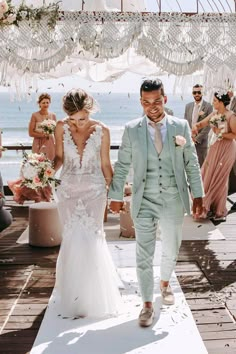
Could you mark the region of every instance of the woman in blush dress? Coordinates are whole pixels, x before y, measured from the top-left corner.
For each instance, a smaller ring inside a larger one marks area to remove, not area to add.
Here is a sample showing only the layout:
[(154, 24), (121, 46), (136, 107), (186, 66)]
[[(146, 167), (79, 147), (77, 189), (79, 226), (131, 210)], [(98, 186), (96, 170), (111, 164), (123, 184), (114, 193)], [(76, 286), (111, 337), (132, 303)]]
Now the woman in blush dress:
[[(49, 106), (51, 102), (51, 97), (48, 93), (43, 93), (38, 97), (38, 102), (40, 109), (38, 112), (33, 113), (29, 125), (29, 135), (34, 138), (32, 146), (32, 153), (43, 154), (51, 161), (53, 161), (55, 154), (55, 144), (54, 133), (50, 134), (46, 134), (40, 126), (44, 121), (48, 120), (56, 122), (56, 117), (54, 113), (49, 112)], [(27, 200), (34, 200), (35, 202), (39, 202), (43, 201), (48, 202), (51, 200), (52, 191), (50, 185), (42, 188), (33, 189), (22, 184), (22, 176), (14, 181), (8, 181), (8, 185), (13, 193), (14, 199), (17, 203), (22, 204)]]
[(230, 111), (226, 108), (230, 101), (229, 93), (221, 94), (216, 92), (214, 95), (213, 104), (215, 111), (194, 126), (192, 130), (193, 140), (198, 131), (208, 125), (210, 125), (212, 132), (208, 153), (201, 169), (205, 193), (204, 202), (204, 213), (202, 214), (202, 218), (211, 217), (216, 221), (225, 221), (227, 213), (226, 204), (228, 189), (228, 185), (229, 175), (236, 158), (236, 133), (236, 116), (234, 112)]
[(31, 117), (29, 125), (29, 136), (34, 138), (32, 146), (32, 153), (44, 153), (48, 159), (53, 160), (55, 156), (55, 147), (54, 134), (49, 135), (43, 132), (43, 129), (39, 126), (44, 120), (48, 119), (56, 121), (56, 117), (54, 113), (49, 112), (49, 108), (51, 101), (51, 97), (48, 93), (43, 93), (38, 97), (38, 102), (40, 110), (38, 112), (34, 112)]
[(107, 197), (107, 189), (111, 183), (113, 172), (110, 160), (110, 136), (109, 129), (100, 122), (91, 118), (90, 114), (94, 112), (95, 104), (94, 99), (81, 89), (72, 89), (63, 97), (63, 109), (68, 115), (63, 121), (58, 121), (55, 132), (56, 146), (56, 154), (53, 167), (57, 170), (63, 165), (60, 177), (61, 183), (56, 192), (55, 199), (57, 203), (63, 229), (63, 238), (57, 262), (54, 298), (58, 312), (64, 317), (76, 317), (93, 316), (98, 317), (115, 314), (119, 311), (121, 299), (118, 288), (119, 280), (106, 243), (103, 227), (103, 220)]

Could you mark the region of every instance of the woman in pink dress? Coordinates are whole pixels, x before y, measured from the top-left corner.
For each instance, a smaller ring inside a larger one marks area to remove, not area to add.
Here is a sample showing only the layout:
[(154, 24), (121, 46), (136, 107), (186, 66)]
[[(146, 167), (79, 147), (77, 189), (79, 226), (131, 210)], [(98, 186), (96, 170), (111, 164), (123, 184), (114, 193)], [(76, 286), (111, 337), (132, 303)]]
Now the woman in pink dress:
[(48, 93), (43, 93), (38, 97), (38, 102), (40, 110), (32, 114), (31, 119), (29, 125), (29, 136), (34, 138), (32, 146), (32, 153), (44, 153), (48, 159), (53, 160), (55, 156), (55, 147), (54, 134), (47, 135), (43, 131), (40, 125), (44, 120), (48, 119), (56, 121), (56, 117), (54, 113), (49, 112), (49, 108), (51, 101), (51, 97)]
[(204, 213), (202, 214), (202, 218), (211, 217), (216, 221), (225, 221), (227, 213), (226, 204), (228, 189), (228, 181), (230, 172), (236, 159), (236, 132), (236, 114), (226, 108), (230, 102), (230, 98), (228, 94), (214, 93), (213, 105), (215, 110), (207, 117), (192, 128), (193, 141), (199, 130), (209, 125), (212, 129), (211, 136), (209, 139), (209, 150), (201, 169), (205, 193), (204, 202)]
[[(48, 119), (56, 121), (56, 117), (54, 113), (49, 112), (49, 106), (51, 102), (51, 97), (48, 93), (43, 93), (38, 97), (38, 102), (40, 110), (37, 112), (33, 113), (29, 124), (29, 135), (34, 138), (32, 146), (32, 152), (40, 154), (43, 153), (49, 160), (53, 161), (55, 154), (55, 145), (54, 134), (48, 134), (44, 132), (40, 125), (43, 121)], [(52, 191), (50, 186), (34, 189), (28, 187), (22, 184), (23, 179), (21, 175), (21, 177), (14, 181), (8, 181), (8, 185), (12, 192), (14, 196), (13, 198), (17, 203), (22, 204), (27, 200), (34, 200), (35, 202), (39, 202), (44, 201), (49, 202), (51, 198)]]

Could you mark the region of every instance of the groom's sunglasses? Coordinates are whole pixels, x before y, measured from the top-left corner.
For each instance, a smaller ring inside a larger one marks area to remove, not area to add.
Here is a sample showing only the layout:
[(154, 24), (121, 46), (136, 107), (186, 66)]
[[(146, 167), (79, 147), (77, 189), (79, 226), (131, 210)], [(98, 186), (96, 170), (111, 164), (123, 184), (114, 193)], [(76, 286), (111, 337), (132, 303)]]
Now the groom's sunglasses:
[(193, 91), (192, 94), (194, 95), (199, 94), (199, 95), (203, 93), (200, 91)]

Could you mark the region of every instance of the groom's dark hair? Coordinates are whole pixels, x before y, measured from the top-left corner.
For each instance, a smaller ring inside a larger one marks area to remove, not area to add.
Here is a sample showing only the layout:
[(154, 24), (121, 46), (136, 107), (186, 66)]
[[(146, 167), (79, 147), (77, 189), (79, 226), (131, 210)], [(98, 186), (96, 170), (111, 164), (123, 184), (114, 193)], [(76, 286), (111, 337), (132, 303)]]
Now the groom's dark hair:
[(142, 96), (142, 91), (149, 92), (162, 89), (161, 90), (162, 97), (163, 96), (165, 96), (163, 83), (162, 82), (160, 79), (152, 80), (147, 80), (149, 79), (145, 80), (144, 80), (140, 88), (140, 96)]

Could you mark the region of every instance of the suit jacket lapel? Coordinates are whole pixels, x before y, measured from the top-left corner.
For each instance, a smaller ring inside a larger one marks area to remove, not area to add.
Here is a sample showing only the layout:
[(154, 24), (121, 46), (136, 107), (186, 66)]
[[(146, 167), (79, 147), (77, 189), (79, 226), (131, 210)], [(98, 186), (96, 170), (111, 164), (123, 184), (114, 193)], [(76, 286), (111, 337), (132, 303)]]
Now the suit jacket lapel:
[(175, 171), (175, 164), (176, 152), (175, 141), (176, 131), (176, 127), (172, 119), (168, 116), (167, 117), (167, 134), (169, 149), (170, 149), (170, 153), (174, 169)]
[(146, 116), (144, 116), (142, 120), (139, 122), (138, 127), (138, 135), (139, 141), (140, 151), (143, 156), (143, 159), (139, 161), (143, 161), (144, 168), (146, 171), (147, 165), (147, 125)]
[(192, 118), (194, 106), (194, 102), (192, 102), (189, 108), (189, 112), (188, 119), (190, 127), (192, 127)]

